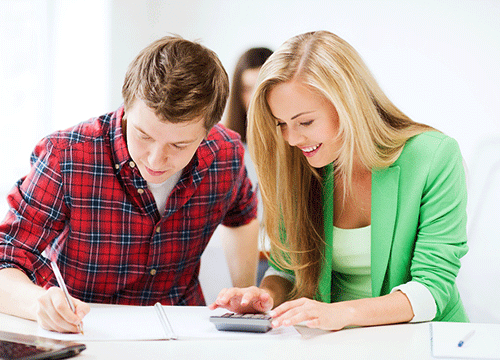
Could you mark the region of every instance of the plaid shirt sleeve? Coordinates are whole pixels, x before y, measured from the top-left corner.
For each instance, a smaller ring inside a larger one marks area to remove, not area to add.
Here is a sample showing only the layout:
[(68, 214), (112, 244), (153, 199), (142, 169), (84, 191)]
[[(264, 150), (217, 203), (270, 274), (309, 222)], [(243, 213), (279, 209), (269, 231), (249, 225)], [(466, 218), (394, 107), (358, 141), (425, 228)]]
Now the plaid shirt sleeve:
[(236, 168), (238, 169), (236, 173), (237, 180), (236, 182), (238, 190), (232, 193), (230, 204), (231, 204), (222, 223), (224, 226), (235, 227), (247, 224), (257, 216), (257, 199), (255, 191), (253, 191), (251, 182), (248, 176), (246, 167), (244, 165), (244, 148), (240, 140), (236, 138), (235, 143), (237, 144), (235, 148), (237, 163)]
[(29, 174), (17, 182), (7, 198), (10, 208), (5, 220), (0, 226), (0, 255), (0, 268), (11, 267), (16, 267), (25, 271), (35, 283), (43, 283), (46, 278), (52, 277), (52, 273), (45, 257), (42, 253), (56, 236), (63, 228), (67, 219), (68, 210), (63, 200), (63, 185), (58, 160), (50, 140), (46, 138), (37, 145), (31, 157), (32, 168)]

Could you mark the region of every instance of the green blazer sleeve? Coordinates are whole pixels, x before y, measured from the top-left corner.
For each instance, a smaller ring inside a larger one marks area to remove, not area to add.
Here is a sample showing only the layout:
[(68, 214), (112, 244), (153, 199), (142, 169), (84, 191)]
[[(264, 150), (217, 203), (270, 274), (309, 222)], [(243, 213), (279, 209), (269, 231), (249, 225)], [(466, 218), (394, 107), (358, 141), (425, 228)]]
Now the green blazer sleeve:
[[(466, 242), (466, 191), (465, 176), (462, 159), (457, 142), (453, 139), (439, 132), (425, 132), (408, 140), (398, 160), (389, 167), (372, 171), (371, 259), (372, 297), (388, 294), (392, 288), (412, 280), (420, 282), (427, 287), (435, 299), (437, 310), (435, 320), (450, 321), (468, 321), (455, 282), (460, 266), (460, 258), (465, 255), (468, 249)], [(320, 279), (320, 292), (324, 294), (330, 280), (326, 276)], [(331, 266), (326, 262), (322, 274), (331, 274)], [(325, 223), (326, 241), (331, 241), (327, 230), (330, 224)], [(326, 201), (325, 210), (330, 206)]]

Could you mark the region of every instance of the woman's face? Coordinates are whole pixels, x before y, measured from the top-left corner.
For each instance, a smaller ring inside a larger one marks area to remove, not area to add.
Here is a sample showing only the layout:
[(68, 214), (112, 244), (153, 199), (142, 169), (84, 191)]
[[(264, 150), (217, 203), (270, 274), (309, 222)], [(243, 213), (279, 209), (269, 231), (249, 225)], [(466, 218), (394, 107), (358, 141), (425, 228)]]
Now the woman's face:
[(283, 138), (292, 146), (298, 147), (302, 152), (311, 166), (318, 168), (324, 167), (337, 159), (340, 151), (340, 141), (337, 137), (339, 125), (339, 117), (333, 104), (315, 90), (299, 81), (294, 81), (278, 84), (270, 91), (267, 100), (273, 115), (276, 119), (276, 125), (280, 127)]
[(253, 68), (251, 69), (247, 69), (242, 72), (241, 79), (241, 93), (242, 101), (244, 105), (246, 113), (248, 112), (249, 104), (252, 96), (254, 92), (260, 68)]

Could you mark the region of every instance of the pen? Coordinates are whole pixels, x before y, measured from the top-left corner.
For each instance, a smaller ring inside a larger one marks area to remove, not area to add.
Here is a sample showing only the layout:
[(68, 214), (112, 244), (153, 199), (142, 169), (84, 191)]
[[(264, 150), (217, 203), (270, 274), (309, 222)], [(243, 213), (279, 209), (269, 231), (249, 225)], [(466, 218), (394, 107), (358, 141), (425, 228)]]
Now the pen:
[(163, 328), (167, 336), (167, 339), (173, 340), (177, 340), (177, 336), (175, 333), (169, 320), (161, 303), (158, 302), (154, 305), (156, 310)]
[(473, 330), (471, 331), (461, 339), (458, 343), (458, 347), (462, 347), (465, 342), (467, 341), (474, 335), (475, 331), (476, 330)]
[[(64, 294), (68, 304), (73, 312), (75, 312), (75, 308), (71, 300), (70, 299), (68, 291), (66, 286), (59, 269), (55, 261), (51, 261), (51, 265), (57, 281)], [(79, 331), (82, 335), (84, 334), (83, 330), (82, 325), (80, 322), (77, 326)]]

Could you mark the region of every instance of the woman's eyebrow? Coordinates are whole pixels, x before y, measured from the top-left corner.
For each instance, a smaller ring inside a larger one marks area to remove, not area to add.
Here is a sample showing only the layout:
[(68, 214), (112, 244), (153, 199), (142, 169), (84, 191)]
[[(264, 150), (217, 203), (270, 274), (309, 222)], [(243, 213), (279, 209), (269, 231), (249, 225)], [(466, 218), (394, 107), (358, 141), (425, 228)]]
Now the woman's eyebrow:
[(290, 119), (293, 120), (303, 115), (309, 114), (315, 112), (313, 111), (304, 111), (306, 112), (302, 112), (298, 114), (297, 114)]

